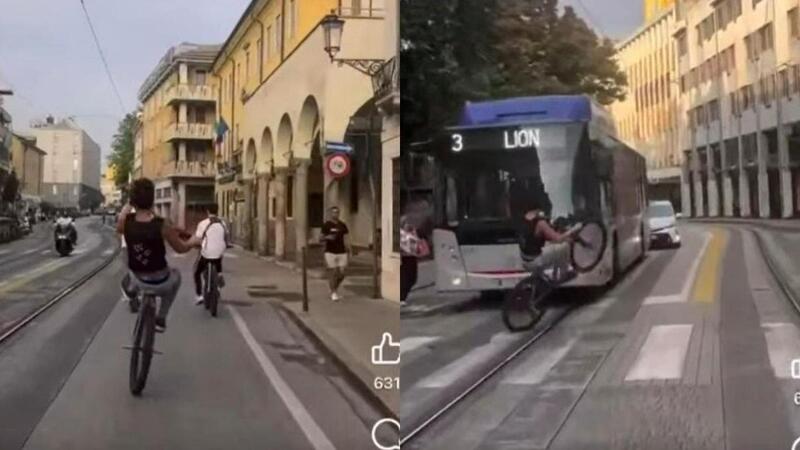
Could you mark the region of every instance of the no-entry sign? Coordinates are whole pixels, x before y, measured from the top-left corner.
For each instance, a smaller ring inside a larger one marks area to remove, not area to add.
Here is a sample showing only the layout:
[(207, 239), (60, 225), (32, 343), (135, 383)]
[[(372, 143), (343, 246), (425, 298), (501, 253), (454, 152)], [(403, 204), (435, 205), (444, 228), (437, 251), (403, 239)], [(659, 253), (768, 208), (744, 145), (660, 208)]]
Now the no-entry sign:
[(329, 173), (332, 177), (338, 179), (347, 176), (351, 169), (351, 162), (349, 156), (343, 153), (336, 153), (327, 157), (326, 166)]

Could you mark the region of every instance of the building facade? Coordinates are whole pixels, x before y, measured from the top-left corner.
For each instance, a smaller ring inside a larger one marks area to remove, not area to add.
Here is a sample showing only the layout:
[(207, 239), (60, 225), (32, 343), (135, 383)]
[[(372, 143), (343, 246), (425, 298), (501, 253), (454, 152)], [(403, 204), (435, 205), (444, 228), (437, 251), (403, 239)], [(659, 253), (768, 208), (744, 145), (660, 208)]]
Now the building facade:
[(46, 121), (31, 128), (30, 133), (35, 137), (37, 146), (45, 152), (43, 174), (43, 200), (61, 208), (91, 209), (100, 205), (102, 198), (100, 191), (100, 168), (101, 158), (99, 145), (71, 119), (63, 119), (57, 123), (51, 115)]
[(646, 7), (659, 6), (659, 13), (627, 39), (616, 46), (616, 56), (621, 69), (627, 76), (628, 85), (625, 100), (613, 103), (610, 108), (620, 137), (645, 157), (648, 165), (648, 198), (672, 201), (676, 209), (681, 208), (680, 167), (681, 154), (679, 145), (681, 129), (678, 123), (680, 100), (678, 81), (675, 75), (677, 62), (673, 37), (675, 21), (675, 11), (674, 7), (660, 8), (665, 5), (650, 5), (653, 1), (646, 1)]
[(182, 227), (192, 229), (204, 216), (206, 206), (214, 201), (214, 176), (216, 172), (213, 147), (213, 124), (215, 119), (216, 101), (215, 91), (210, 81), (210, 66), (220, 46), (183, 43), (169, 49), (140, 88), (139, 99), (141, 103), (140, 127), (136, 130), (135, 137), (134, 176), (152, 178), (156, 186), (155, 210), (159, 214), (170, 219)]
[(101, 192), (104, 198), (103, 205), (105, 207), (120, 207), (121, 205), (122, 195), (121, 190), (116, 187), (115, 176), (115, 170), (114, 166), (108, 165), (103, 173), (101, 183)]
[(0, 95), (0, 186), (2, 186), (6, 176), (10, 173), (11, 168), (10, 163), (10, 151), (12, 135), (11, 123), (12, 119), (5, 109), (2, 108), (2, 95)]
[(698, 216), (790, 217), (798, 214), (800, 202), (800, 47), (800, 23), (798, 3), (793, 0), (721, 0), (716, 2), (678, 1), (675, 34), (681, 90), (681, 127), (687, 130), (680, 141), (683, 153), (682, 182), (683, 209)]
[[(322, 19), (332, 11), (345, 21), (339, 58), (385, 60), (387, 49), (383, 41), (386, 10), (382, 0), (367, 2), (356, 0), (253, 0), (228, 38), (214, 64), (214, 79), (218, 89), (218, 120), (227, 126), (218, 149), (219, 170), (216, 195), (222, 212), (231, 223), (236, 241), (248, 248), (283, 259), (299, 261), (301, 248), (319, 243), (320, 229), (328, 208), (337, 205), (350, 229), (350, 239), (354, 246), (378, 251), (380, 244), (382, 191), (382, 114), (377, 110), (371, 77), (346, 65), (332, 63), (325, 49)], [(351, 172), (345, 177), (336, 179), (324, 167), (328, 142), (347, 143), (353, 146)]]
[(665, 11), (673, 7), (675, 0), (644, 0), (643, 8), (644, 16), (644, 22), (649, 23), (659, 16)]
[(382, 220), (381, 291), (384, 298), (399, 301), (400, 271), (401, 262), (399, 250), (399, 224), (402, 170), (400, 131), (399, 50), (399, 0), (387, 0), (384, 33), (384, 54), (387, 61), (379, 78), (381, 88), (376, 91), (376, 105), (383, 117), (382, 150)]
[(12, 136), (11, 153), (10, 158), (12, 167), (16, 174), (19, 181), (19, 194), (40, 199), (43, 193), (44, 160), (47, 153), (37, 147), (35, 138), (15, 134)]

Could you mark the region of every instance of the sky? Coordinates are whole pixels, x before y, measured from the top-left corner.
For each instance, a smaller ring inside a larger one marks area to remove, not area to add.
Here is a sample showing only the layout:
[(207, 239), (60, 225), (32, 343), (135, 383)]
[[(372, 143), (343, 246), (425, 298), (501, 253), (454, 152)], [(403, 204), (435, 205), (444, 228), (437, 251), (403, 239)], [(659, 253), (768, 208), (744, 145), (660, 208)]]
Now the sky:
[[(10, 86), (14, 91), (14, 96), (4, 98), (4, 108), (12, 115), (14, 131), (23, 133), (31, 120), (51, 114), (57, 118), (75, 115), (75, 120), (102, 148), (104, 165), (117, 124), (124, 114), (105, 72), (79, 0), (0, 0), (0, 86)], [(137, 93), (141, 84), (170, 46), (185, 41), (200, 43), (223, 43), (246, 8), (250, 0), (84, 0), (127, 112), (133, 111), (138, 104)]]
[[(76, 121), (101, 146), (104, 166), (118, 122), (124, 114), (106, 74), (81, 7), (80, 0), (0, 0), (0, 86), (12, 87), (15, 96), (5, 98), (4, 108), (12, 114), (14, 130), (23, 133), (32, 119), (42, 119), (49, 114), (59, 118), (74, 116)], [(126, 112), (133, 111), (139, 103), (136, 96), (141, 84), (170, 46), (185, 41), (205, 44), (220, 43), (225, 41), (250, 0), (84, 0), (120, 94)], [(642, 19), (642, 0), (564, 0), (563, 4), (570, 5), (600, 34), (614, 39), (622, 38), (640, 26)]]

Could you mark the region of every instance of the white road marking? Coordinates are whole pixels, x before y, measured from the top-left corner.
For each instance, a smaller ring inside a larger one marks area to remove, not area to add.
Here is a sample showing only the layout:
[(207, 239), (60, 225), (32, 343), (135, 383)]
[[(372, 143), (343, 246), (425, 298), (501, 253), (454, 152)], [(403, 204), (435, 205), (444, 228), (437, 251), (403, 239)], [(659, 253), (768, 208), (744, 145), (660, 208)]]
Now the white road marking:
[(48, 249), (49, 250), (44, 250), (39, 254), (43, 255), (46, 255), (50, 253), (52, 251)]
[(435, 342), (441, 339), (441, 337), (421, 336), (417, 336), (415, 337), (411, 337), (405, 338), (400, 341), (400, 351), (401, 355), (405, 353), (409, 353), (430, 343)]
[(761, 325), (764, 330), (768, 349), (769, 359), (774, 373), (777, 378), (786, 379), (791, 378), (791, 363), (793, 359), (800, 358), (800, 332), (794, 324), (788, 323), (765, 323)]
[(26, 255), (31, 254), (39, 250), (37, 249), (31, 249), (21, 253), (21, 255)]
[(492, 356), (499, 352), (511, 342), (519, 338), (507, 332), (502, 332), (494, 335), (488, 343), (473, 349), (454, 361), (418, 382), (416, 386), (423, 388), (440, 388), (451, 385), (454, 381), (461, 378), (475, 367), (483, 363)]
[(7, 250), (0, 250), (0, 255), (4, 255), (10, 253), (10, 250), (6, 249)]
[(114, 249), (107, 249), (101, 254), (105, 256), (111, 255), (114, 251)]
[(234, 253), (226, 253), (224, 256), (224, 258), (229, 258), (236, 259), (240, 256)]
[(652, 327), (634, 363), (624, 379), (628, 381), (662, 379), (678, 379), (682, 377), (684, 363), (694, 325), (684, 324), (679, 325), (657, 325)]
[(298, 424), (315, 450), (335, 450), (334, 446), (297, 397), (259, 345), (235, 307), (227, 306), (228, 310), (231, 314), (236, 325), (260, 366), (262, 370), (288, 409), (294, 419)]
[(557, 363), (562, 359), (578, 340), (577, 336), (568, 340), (558, 347), (551, 349), (546, 354), (542, 355), (535, 353), (522, 364), (514, 369), (502, 382), (502, 384), (525, 385), (534, 385), (540, 383)]
[(701, 248), (691, 266), (687, 275), (684, 280), (684, 283), (681, 290), (678, 294), (659, 296), (652, 296), (645, 299), (644, 304), (656, 304), (682, 302), (686, 302), (688, 299), (690, 291), (695, 281), (700, 264), (705, 254), (712, 237), (711, 233), (707, 232), (704, 235), (704, 240)]

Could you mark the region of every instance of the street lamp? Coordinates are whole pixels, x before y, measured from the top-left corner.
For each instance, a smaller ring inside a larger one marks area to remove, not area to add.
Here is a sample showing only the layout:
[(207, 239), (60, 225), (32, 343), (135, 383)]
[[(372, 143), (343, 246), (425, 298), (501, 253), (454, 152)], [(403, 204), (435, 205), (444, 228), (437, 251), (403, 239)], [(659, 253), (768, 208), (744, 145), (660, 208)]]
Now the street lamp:
[(335, 58), (341, 49), (342, 35), (345, 21), (338, 17), (333, 9), (331, 13), (325, 16), (321, 23), (324, 33), (324, 48), (330, 58), (331, 62), (336, 62), (340, 64), (345, 64), (355, 69), (364, 74), (374, 78), (381, 72), (385, 63), (384, 59), (367, 59), (359, 58), (355, 59), (339, 58)]
[[(382, 59), (357, 59), (335, 58), (341, 49), (341, 41), (345, 21), (337, 16), (335, 10), (331, 10), (330, 14), (326, 15), (321, 22), (324, 34), (324, 48), (332, 63), (345, 64), (370, 77), (372, 81), (373, 93), (379, 93), (390, 82), (395, 66)], [(375, 202), (372, 209), (373, 251), (373, 298), (380, 298), (378, 245), (379, 239), (377, 208), (378, 201), (376, 197), (378, 190), (373, 170), (368, 170), (372, 195)], [(370, 152), (370, 142), (374, 125), (374, 112), (371, 108), (368, 116), (369, 124), (366, 141), (367, 145), (366, 152), (369, 158)]]

